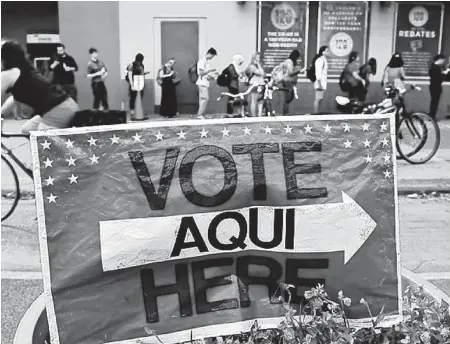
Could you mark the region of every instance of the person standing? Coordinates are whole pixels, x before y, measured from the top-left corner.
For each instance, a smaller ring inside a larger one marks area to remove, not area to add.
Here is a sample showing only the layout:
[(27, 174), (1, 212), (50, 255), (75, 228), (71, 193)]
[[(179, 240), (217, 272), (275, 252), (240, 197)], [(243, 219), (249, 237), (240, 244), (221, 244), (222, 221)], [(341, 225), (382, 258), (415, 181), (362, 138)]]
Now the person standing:
[(384, 71), (382, 81), (382, 86), (402, 87), (404, 88), (405, 73), (403, 68), (404, 64), (401, 54), (397, 52), (397, 53), (393, 54), (390, 60)]
[(171, 118), (175, 117), (178, 112), (177, 107), (177, 103), (176, 86), (179, 84), (180, 80), (177, 74), (174, 70), (174, 66), (176, 62), (175, 58), (171, 57), (161, 68), (158, 73), (158, 83), (162, 88), (162, 95), (161, 100), (160, 115), (164, 117)]
[(358, 64), (360, 60), (359, 53), (355, 51), (352, 51), (349, 56), (348, 63), (344, 70), (344, 79), (348, 87), (349, 99), (356, 99), (360, 101), (364, 98), (365, 88), (365, 80), (359, 75)]
[(263, 109), (263, 100), (258, 91), (258, 85), (264, 85), (264, 81), (265, 71), (260, 59), (260, 52), (255, 52), (252, 56), (250, 63), (246, 71), (246, 74), (248, 78), (248, 82), (250, 86), (256, 86), (252, 90), (249, 97), (250, 99), (250, 115), (253, 117), (261, 117)]
[(375, 58), (370, 58), (367, 63), (360, 67), (359, 70), (359, 74), (361, 78), (365, 80), (364, 94), (361, 94), (362, 99), (360, 100), (365, 101), (366, 97), (368, 93), (368, 88), (370, 84), (370, 76), (372, 75), (376, 75), (377, 67), (377, 62)]
[[(127, 68), (127, 74), (126, 78), (129, 84), (129, 105), (131, 116), (134, 116), (135, 103), (136, 101), (138, 91), (134, 89), (134, 76), (143, 76), (148, 73), (145, 72), (145, 68), (143, 63), (144, 57), (141, 53), (138, 53), (135, 58), (135, 59)], [(141, 98), (142, 98), (144, 94), (143, 88), (140, 92)]]
[(199, 60), (197, 64), (197, 72), (198, 78), (196, 84), (198, 88), (199, 94), (199, 108), (197, 118), (204, 119), (204, 115), (206, 112), (209, 99), (209, 92), (210, 80), (212, 77), (212, 73), (216, 73), (216, 69), (211, 69), (209, 63), (216, 55), (217, 57), (217, 52), (214, 48), (210, 48), (207, 52), (206, 56)]
[(57, 52), (56, 56), (51, 59), (49, 69), (53, 71), (53, 84), (61, 85), (65, 92), (77, 102), (77, 89), (75, 85), (75, 79), (74, 72), (78, 71), (78, 66), (74, 58), (66, 53), (65, 46), (62, 44), (57, 44)]
[(279, 102), (281, 102), (282, 112), (283, 116), (289, 114), (289, 108), (290, 104), (295, 97), (294, 88), (296, 86), (298, 79), (298, 75), (302, 72), (298, 65), (298, 61), (301, 55), (298, 50), (293, 50), (290, 54), (287, 60), (286, 60), (272, 70), (272, 76), (275, 84), (279, 87), (284, 89), (287, 91), (278, 92), (279, 96)]
[(106, 86), (104, 82), (108, 74), (105, 64), (98, 58), (98, 50), (95, 48), (90, 48), (89, 51), (90, 56), (90, 60), (87, 67), (87, 77), (91, 79), (91, 84), (94, 98), (93, 105), (93, 110), (100, 110), (100, 106), (105, 110), (109, 109)]
[[(240, 80), (243, 74), (242, 67), (244, 60), (242, 55), (234, 55), (231, 64), (227, 67), (226, 72), (228, 76), (229, 81), (228, 88), (229, 93), (234, 95), (239, 93), (239, 88)], [(235, 114), (235, 101), (238, 101), (240, 106), (242, 99), (238, 100), (235, 98), (229, 97), (227, 104), (227, 114), (231, 115)], [(246, 113), (240, 113), (235, 116), (240, 117), (244, 117)]]
[(430, 105), (429, 114), (432, 118), (436, 120), (436, 116), (439, 105), (440, 98), (442, 93), (442, 84), (446, 75), (450, 72), (450, 68), (448, 66), (444, 71), (445, 61), (445, 55), (439, 54), (434, 57), (433, 61), (434, 60), (429, 69), (430, 83), (429, 89), (431, 98)]
[(325, 91), (327, 87), (328, 67), (327, 57), (329, 54), (329, 46), (322, 46), (319, 50), (318, 54), (314, 58), (313, 62), (314, 66), (316, 80), (314, 83), (315, 94), (314, 109), (314, 113), (320, 113), (320, 106), (323, 100)]

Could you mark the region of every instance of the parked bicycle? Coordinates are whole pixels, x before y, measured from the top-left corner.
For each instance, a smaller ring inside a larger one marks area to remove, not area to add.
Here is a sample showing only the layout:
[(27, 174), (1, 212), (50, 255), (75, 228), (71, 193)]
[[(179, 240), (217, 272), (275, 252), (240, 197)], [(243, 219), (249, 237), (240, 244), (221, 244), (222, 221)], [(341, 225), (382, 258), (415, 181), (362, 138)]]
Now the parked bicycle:
[[(20, 182), (16, 169), (11, 161), (11, 160), (28, 176), (33, 180), (33, 174), (32, 169), (27, 166), (14, 154), (13, 149), (7, 147), (4, 143), (4, 139), (15, 138), (21, 138), (29, 140), (29, 135), (25, 134), (9, 133), (7, 134), (3, 132), (3, 127), (2, 125), (1, 134), (2, 141), (1, 144), (2, 151), (1, 155), (2, 161), (1, 171), (2, 175), (2, 187), (1, 191), (2, 195), (1, 217), (1, 221), (6, 220), (14, 212), (21, 197)], [(3, 182), (8, 183), (8, 185), (4, 185)]]
[(438, 125), (434, 119), (425, 113), (417, 112), (412, 113), (407, 111), (405, 106), (404, 95), (409, 91), (415, 90), (420, 91), (420, 87), (414, 85), (408, 90), (403, 88), (385, 87), (385, 93), (386, 97), (382, 102), (375, 104), (364, 104), (350, 99), (346, 97), (338, 96), (335, 99), (338, 110), (344, 113), (355, 114), (394, 114), (395, 118), (397, 135), (396, 146), (398, 157), (412, 164), (423, 164), (430, 160), (436, 153), (440, 144), (440, 130)]
[[(276, 92), (290, 92), (290, 89), (281, 88), (272, 84), (270, 78), (266, 76), (264, 84), (256, 84), (252, 85), (244, 92), (236, 94), (232, 94), (227, 92), (222, 92), (220, 96), (216, 99), (219, 100), (226, 96), (231, 98), (236, 99), (234, 105), (240, 105), (240, 112), (239, 117), (245, 117), (245, 107), (247, 104), (245, 97), (252, 92), (252, 90), (256, 88), (259, 95), (259, 101), (263, 101), (263, 109), (262, 113), (266, 116), (276, 116), (275, 112), (272, 105), (273, 95)], [(294, 87), (294, 98), (298, 99), (297, 87)]]

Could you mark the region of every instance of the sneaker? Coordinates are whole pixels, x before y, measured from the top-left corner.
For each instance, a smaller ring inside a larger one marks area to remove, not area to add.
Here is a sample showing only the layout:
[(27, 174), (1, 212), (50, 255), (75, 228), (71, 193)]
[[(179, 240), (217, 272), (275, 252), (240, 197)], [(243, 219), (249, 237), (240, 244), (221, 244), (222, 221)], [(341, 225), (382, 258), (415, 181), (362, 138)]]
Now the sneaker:
[(197, 118), (198, 119), (204, 119), (206, 118), (202, 115), (198, 115)]

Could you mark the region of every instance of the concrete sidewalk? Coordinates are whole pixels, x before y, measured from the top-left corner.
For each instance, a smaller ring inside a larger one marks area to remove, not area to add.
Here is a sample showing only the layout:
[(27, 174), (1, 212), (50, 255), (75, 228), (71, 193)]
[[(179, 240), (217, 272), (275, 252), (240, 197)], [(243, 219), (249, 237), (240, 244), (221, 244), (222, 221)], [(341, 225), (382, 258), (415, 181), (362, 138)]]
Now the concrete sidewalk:
[[(421, 165), (412, 165), (404, 161), (398, 160), (398, 186), (399, 194), (418, 193), (445, 192), (450, 192), (450, 121), (442, 121), (439, 123), (441, 130), (441, 145), (435, 157), (425, 164)], [(14, 147), (14, 153), (24, 162), (31, 167), (31, 155), (28, 141), (24, 139), (6, 139), (5, 142), (8, 146)], [(33, 181), (22, 171), (18, 167), (17, 171), (20, 182), (21, 191), (27, 194), (34, 194), (34, 188)], [(6, 133), (12, 132), (16, 133), (20, 132), (20, 128), (23, 121), (6, 120), (3, 126)], [(2, 172), (2, 188), (6, 190), (14, 188), (13, 180), (4, 179)], [(156, 115), (150, 117), (149, 121), (162, 120), (162, 117)], [(181, 117), (188, 118), (193, 116), (182, 116)]]

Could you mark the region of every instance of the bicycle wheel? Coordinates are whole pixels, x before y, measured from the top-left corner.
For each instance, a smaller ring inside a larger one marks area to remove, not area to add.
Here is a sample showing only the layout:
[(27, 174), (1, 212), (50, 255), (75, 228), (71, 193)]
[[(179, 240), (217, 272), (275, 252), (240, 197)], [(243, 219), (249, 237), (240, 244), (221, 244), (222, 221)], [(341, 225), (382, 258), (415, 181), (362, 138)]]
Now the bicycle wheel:
[(423, 113), (414, 113), (411, 115), (406, 117), (406, 116), (401, 119), (397, 133), (397, 150), (401, 157), (412, 164), (422, 164), (427, 162), (435, 155), (440, 144), (440, 131), (436, 122), (429, 116)]
[(17, 174), (14, 168), (10, 162), (2, 155), (1, 175), (1, 180), (2, 184), (1, 191), (2, 196), (1, 203), (1, 221), (5, 220), (12, 214), (16, 207), (20, 198), (20, 194), (19, 181)]

